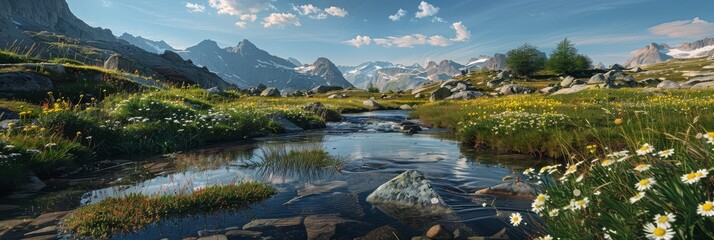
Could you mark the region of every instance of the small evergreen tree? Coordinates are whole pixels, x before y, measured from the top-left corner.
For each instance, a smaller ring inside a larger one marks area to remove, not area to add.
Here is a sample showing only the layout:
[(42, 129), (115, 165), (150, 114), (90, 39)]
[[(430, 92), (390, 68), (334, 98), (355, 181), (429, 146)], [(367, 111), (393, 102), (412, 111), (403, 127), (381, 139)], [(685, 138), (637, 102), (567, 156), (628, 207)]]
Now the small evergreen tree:
[(576, 59), (578, 58), (578, 54), (574, 44), (573, 44), (566, 38), (558, 43), (556, 47), (553, 51), (548, 62), (547, 67), (549, 70), (553, 70), (557, 73), (569, 73), (579, 68), (576, 65)]
[(585, 55), (580, 54), (576, 57), (575, 62), (576, 69), (581, 70), (587, 70), (592, 68), (592, 61), (589, 57)]
[(519, 47), (510, 51), (506, 55), (505, 62), (515, 75), (522, 76), (529, 76), (538, 71), (544, 69), (547, 60), (545, 56), (535, 47), (527, 43)]

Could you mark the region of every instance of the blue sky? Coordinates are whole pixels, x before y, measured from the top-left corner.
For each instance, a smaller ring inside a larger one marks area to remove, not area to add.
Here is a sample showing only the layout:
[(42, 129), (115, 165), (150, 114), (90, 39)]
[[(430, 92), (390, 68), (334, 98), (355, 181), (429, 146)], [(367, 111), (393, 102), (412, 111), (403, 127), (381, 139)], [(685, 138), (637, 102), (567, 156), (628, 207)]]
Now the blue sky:
[(405, 64), (422, 63), (426, 60), (448, 59), (463, 63), (472, 57), (503, 53), (524, 43), (530, 43), (549, 53), (558, 40), (569, 37), (581, 52), (607, 64), (624, 62), (632, 51), (643, 47), (650, 42), (668, 43), (673, 45), (714, 36), (714, 0), (510, 0), (312, 0), (191, 0), (187, 1), (163, 0), (67, 0), (72, 11), (90, 25), (111, 29), (116, 36), (126, 32), (155, 40), (164, 40), (176, 48), (190, 47), (205, 39), (213, 39), (223, 47), (234, 46), (243, 39), (248, 39), (262, 49), (283, 58), (294, 57), (305, 63), (310, 63), (319, 57), (326, 57), (339, 65), (354, 65), (367, 61), (384, 60)]

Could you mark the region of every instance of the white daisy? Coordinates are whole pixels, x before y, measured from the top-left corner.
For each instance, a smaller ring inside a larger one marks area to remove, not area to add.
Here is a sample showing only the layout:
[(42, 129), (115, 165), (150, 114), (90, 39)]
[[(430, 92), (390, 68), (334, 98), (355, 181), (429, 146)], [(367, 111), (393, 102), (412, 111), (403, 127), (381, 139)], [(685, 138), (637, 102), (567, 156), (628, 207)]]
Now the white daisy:
[(611, 165), (615, 163), (616, 162), (609, 158), (607, 158), (601, 161), (601, 166), (606, 167)]
[(702, 179), (707, 177), (707, 176), (709, 172), (705, 169), (701, 169), (695, 172), (693, 171), (687, 174), (682, 175), (681, 177), (681, 181), (688, 184), (692, 184), (696, 183)]
[(709, 217), (714, 216), (714, 203), (710, 201), (705, 201), (705, 202), (699, 205), (698, 204), (697, 212), (699, 215)]
[(714, 132), (708, 132), (704, 134), (703, 133), (703, 137), (707, 139), (707, 143), (712, 144), (714, 144)]
[(643, 179), (636, 183), (635, 186), (638, 189), (636, 190), (642, 191), (649, 190), (656, 182), (654, 178), (646, 178), (648, 179)]
[(580, 200), (574, 201), (574, 209), (578, 210), (579, 209), (585, 209), (589, 203), (590, 202), (588, 197), (586, 197)]
[(674, 149), (667, 149), (669, 150), (664, 150), (660, 151), (657, 153), (660, 157), (665, 158), (667, 158), (673, 155), (674, 153)]
[(645, 235), (648, 239), (657, 240), (669, 240), (673, 238), (674, 236), (674, 230), (673, 232), (671, 228), (669, 228), (662, 226), (657, 225), (657, 226), (651, 223), (649, 223), (644, 226)]
[(564, 175), (564, 176), (568, 176), (567, 175), (575, 173), (577, 170), (577, 165), (578, 167), (577, 163), (576, 165), (569, 166), (566, 171)]
[(524, 175), (528, 175), (532, 174), (535, 170), (536, 169), (530, 168), (526, 169), (523, 173)]
[(663, 213), (665, 214), (657, 214), (654, 218), (655, 223), (659, 226), (661, 226), (665, 228), (671, 228), (671, 223), (675, 222), (676, 221), (676, 217), (674, 214), (667, 212)]
[(531, 206), (532, 206), (532, 211), (536, 213), (539, 213), (543, 211), (544, 209), (544, 204), (540, 203), (536, 201), (537, 202), (533, 202)]
[(547, 235), (542, 237), (537, 238), (537, 240), (553, 240), (553, 237), (551, 235)]
[(559, 215), (559, 209), (555, 208), (557, 209), (553, 209), (548, 213), (550, 217), (555, 217)]
[(517, 213), (512, 213), (510, 216), (510, 223), (514, 226), (519, 226), (522, 221), (523, 220), (521, 214), (516, 212)]
[(648, 164), (641, 163), (639, 164), (633, 169), (639, 172), (649, 171), (648, 170), (652, 167), (650, 166), (652, 165)]
[(639, 201), (640, 200), (645, 197), (645, 192), (638, 192), (636, 195), (630, 198), (630, 203), (634, 204), (635, 203)]
[(542, 204), (546, 202), (546, 201), (550, 199), (550, 196), (546, 194), (540, 194), (536, 197), (535, 202), (538, 202)]
[(655, 150), (652, 146), (647, 143), (643, 144), (638, 150), (636, 150), (637, 155), (641, 156), (644, 155), (651, 153)]

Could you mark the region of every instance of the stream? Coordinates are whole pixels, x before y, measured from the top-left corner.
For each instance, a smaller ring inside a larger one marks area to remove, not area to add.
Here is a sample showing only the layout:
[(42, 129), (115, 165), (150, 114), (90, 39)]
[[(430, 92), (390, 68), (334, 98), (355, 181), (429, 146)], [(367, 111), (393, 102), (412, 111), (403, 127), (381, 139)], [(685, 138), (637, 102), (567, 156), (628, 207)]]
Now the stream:
[[(440, 129), (425, 129), (418, 134), (409, 135), (396, 131), (394, 127), (408, 117), (408, 111), (376, 111), (356, 114), (345, 114), (343, 122), (329, 123), (326, 129), (266, 137), (247, 142), (222, 144), (162, 157), (147, 158), (147, 162), (122, 169), (107, 170), (103, 177), (106, 182), (102, 188), (89, 187), (94, 180), (75, 180), (75, 185), (84, 185), (84, 190), (75, 190), (68, 194), (66, 189), (52, 193), (44, 193), (41, 197), (52, 199), (53, 203), (73, 206), (98, 202), (103, 199), (133, 193), (156, 194), (170, 194), (178, 192), (187, 192), (207, 186), (254, 180), (270, 183), (279, 193), (267, 200), (247, 208), (230, 212), (210, 213), (166, 220), (160, 223), (147, 226), (138, 233), (115, 235), (115, 239), (182, 239), (186, 237), (198, 237), (199, 231), (241, 227), (255, 219), (267, 219), (332, 215), (354, 222), (337, 226), (334, 239), (351, 239), (364, 236), (370, 231), (383, 226), (390, 226), (398, 230), (400, 240), (422, 235), (433, 225), (439, 223), (452, 230), (459, 229), (460, 238), (465, 239), (471, 236), (491, 236), (506, 227), (510, 239), (526, 239), (537, 230), (538, 216), (529, 214), (531, 200), (487, 195), (477, 196), (473, 191), (503, 183), (504, 177), (542, 163), (527, 156), (484, 152), (463, 145), (452, 137), (453, 133)], [(409, 169), (417, 170), (423, 173), (436, 191), (453, 210), (453, 215), (440, 218), (428, 218), (413, 214), (396, 214), (383, 211), (365, 200), (369, 194), (382, 184)], [(270, 146), (305, 147), (318, 147), (343, 160), (342, 171), (333, 173), (295, 172), (287, 175), (269, 174), (249, 167), (250, 163), (261, 161), (262, 149)], [(274, 239), (304, 239), (308, 237), (304, 226), (261, 229), (262, 236)], [(508, 222), (508, 214), (515, 211), (523, 214), (528, 225), (513, 228)], [(160, 169), (149, 175), (139, 167), (148, 165)], [(35, 201), (33, 208), (41, 208), (41, 201)], [(59, 197), (60, 193), (72, 196)], [(0, 198), (0, 202), (9, 200)]]

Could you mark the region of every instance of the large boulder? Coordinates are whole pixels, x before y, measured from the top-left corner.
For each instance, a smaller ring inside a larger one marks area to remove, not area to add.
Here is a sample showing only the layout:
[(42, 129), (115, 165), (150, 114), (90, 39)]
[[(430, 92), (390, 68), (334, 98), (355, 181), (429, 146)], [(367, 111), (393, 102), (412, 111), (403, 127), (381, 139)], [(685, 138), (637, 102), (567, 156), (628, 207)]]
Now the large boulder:
[(571, 76), (567, 76), (565, 79), (560, 82), (560, 86), (563, 87), (569, 87), (573, 84), (576, 79), (575, 78)]
[(508, 79), (510, 78), (511, 74), (511, 72), (509, 71), (501, 71), (501, 72), (497, 74), (496, 78), (499, 79), (503, 80)]
[(443, 100), (450, 96), (452, 94), (449, 88), (443, 87), (440, 88), (432, 92), (431, 93), (430, 101), (434, 101)]
[(660, 80), (653, 78), (649, 78), (636, 82), (639, 84), (644, 86), (657, 85), (661, 82)]
[(429, 182), (421, 172), (414, 170), (408, 170), (380, 186), (367, 197), (367, 202), (386, 208), (409, 209), (427, 214), (444, 214), (453, 212), (450, 208), (433, 188)]
[(523, 94), (533, 93), (534, 91), (533, 89), (529, 87), (524, 85), (515, 84), (511, 84), (501, 88), (500, 93), (503, 95)]
[(311, 90), (312, 92), (320, 94), (329, 92), (334, 91), (341, 90), (344, 88), (340, 86), (319, 86), (312, 89)]
[(491, 80), (486, 83), (487, 86), (491, 88), (494, 88), (502, 84), (505, 81), (502, 79), (493, 79), (495, 80)]
[(466, 82), (459, 80), (452, 79), (444, 82), (439, 86), (442, 87), (446, 87), (451, 89), (451, 88), (455, 87), (459, 84), (463, 84)]
[(303, 108), (304, 110), (312, 112), (319, 116), (323, 117), (324, 120), (328, 122), (338, 122), (342, 120), (342, 117), (337, 111), (329, 109), (319, 102), (315, 102), (308, 105)]
[(677, 82), (670, 80), (664, 80), (657, 85), (657, 88), (662, 89), (678, 89), (680, 88), (680, 84)]
[(53, 83), (49, 78), (39, 74), (27, 72), (7, 72), (5, 73), (0, 73), (0, 95), (13, 96), (18, 93), (29, 92), (44, 92), (49, 90), (53, 88)]
[(285, 132), (291, 133), (304, 131), (304, 129), (296, 125), (287, 119), (282, 115), (278, 114), (273, 117), (273, 121), (283, 125)]
[(575, 85), (569, 88), (564, 88), (557, 91), (552, 94), (552, 95), (571, 94), (579, 92), (586, 90), (590, 88), (597, 87), (594, 85)]
[(267, 97), (281, 97), (281, 95), (280, 91), (276, 88), (267, 88), (261, 92), (260, 96)]
[(485, 94), (481, 92), (477, 91), (462, 91), (454, 93), (453, 94), (445, 99), (446, 100), (467, 100), (485, 96)]
[(714, 81), (710, 81), (708, 82), (704, 82), (696, 84), (695, 85), (690, 88), (692, 89), (710, 89), (714, 88)]
[(104, 63), (104, 68), (111, 70), (121, 71), (128, 72), (133, 72), (138, 71), (143, 72), (144, 68), (138, 63), (131, 59), (125, 57), (119, 54), (112, 54)]
[(363, 105), (371, 108), (378, 109), (382, 109), (383, 107), (382, 105), (371, 99), (363, 101)]
[(552, 86), (546, 87), (538, 91), (542, 94), (548, 94), (553, 93), (557, 91), (561, 88), (560, 85), (556, 85)]
[(588, 84), (600, 84), (605, 83), (609, 80), (601, 73), (598, 73), (591, 77), (587, 83)]

